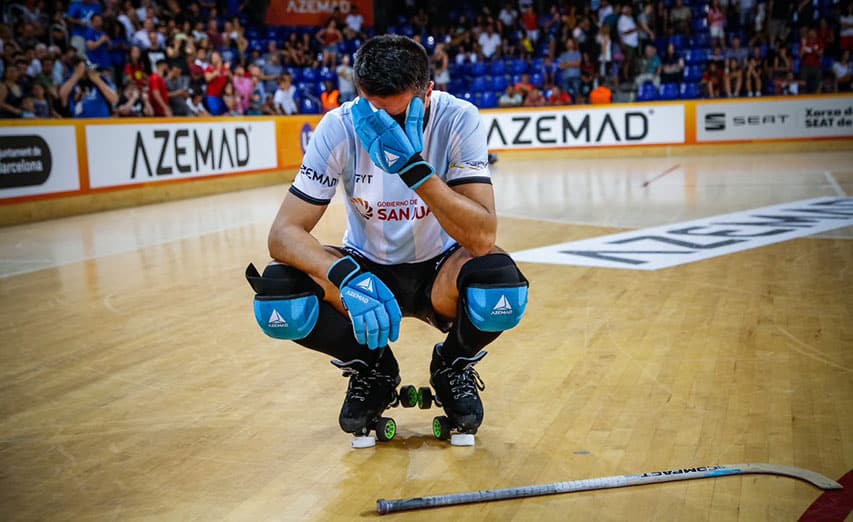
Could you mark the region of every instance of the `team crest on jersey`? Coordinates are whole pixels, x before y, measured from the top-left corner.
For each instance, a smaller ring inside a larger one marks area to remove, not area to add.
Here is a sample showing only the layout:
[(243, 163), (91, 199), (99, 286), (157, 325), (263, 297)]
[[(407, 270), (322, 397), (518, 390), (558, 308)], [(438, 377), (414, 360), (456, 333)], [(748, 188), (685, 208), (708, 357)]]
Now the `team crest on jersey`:
[(373, 210), (369, 202), (360, 198), (354, 197), (349, 199), (354, 207), (364, 219), (369, 219), (373, 217)]

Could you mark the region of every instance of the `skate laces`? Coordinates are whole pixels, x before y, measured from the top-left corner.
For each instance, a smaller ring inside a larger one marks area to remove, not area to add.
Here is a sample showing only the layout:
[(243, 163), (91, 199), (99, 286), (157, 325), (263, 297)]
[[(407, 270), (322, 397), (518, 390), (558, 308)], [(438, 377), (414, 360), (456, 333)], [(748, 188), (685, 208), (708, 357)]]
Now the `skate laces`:
[[(483, 391), (485, 388), (485, 384), (473, 366), (485, 356), (485, 351), (470, 359), (463, 358), (459, 358), (451, 365), (439, 371), (447, 376), (450, 390), (454, 400), (477, 397), (477, 390)], [(458, 366), (458, 361), (466, 361), (466, 364), (459, 369)]]
[(350, 398), (364, 402), (372, 389), (376, 389), (378, 385), (393, 388), (396, 386), (396, 377), (383, 373), (372, 367), (368, 372), (358, 370), (355, 366), (352, 361), (345, 363), (338, 361), (331, 361), (333, 365), (342, 370), (342, 376), (350, 378), (347, 393)]

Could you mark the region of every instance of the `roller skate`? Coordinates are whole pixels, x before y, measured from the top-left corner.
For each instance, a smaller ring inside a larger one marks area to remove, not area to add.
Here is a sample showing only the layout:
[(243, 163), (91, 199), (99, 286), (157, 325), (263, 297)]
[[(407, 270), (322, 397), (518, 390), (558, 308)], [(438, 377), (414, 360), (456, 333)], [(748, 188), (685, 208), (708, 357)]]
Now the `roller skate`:
[[(396, 435), (397, 427), (393, 418), (381, 416), (384, 411), (399, 404), (396, 387), (400, 382), (399, 371), (395, 360), (392, 364), (385, 364), (383, 369), (378, 362), (372, 367), (360, 360), (353, 360), (348, 362), (332, 361), (332, 364), (342, 370), (343, 376), (349, 376), (349, 382), (345, 398), (339, 416), (339, 422), (343, 432), (352, 433), (354, 437), (352, 443), (352, 448), (366, 448), (375, 446), (376, 440), (389, 441)], [(375, 437), (369, 434), (375, 431)], [(388, 366), (394, 367), (390, 372)]]
[(450, 440), (453, 446), (472, 446), (476, 443), (474, 437), (483, 419), (483, 406), (478, 393), (486, 387), (473, 366), (486, 356), (486, 352), (481, 352), (470, 358), (460, 357), (449, 363), (443, 359), (440, 352), (442, 345), (438, 343), (434, 350), (430, 371), (431, 375), (430, 382), (432, 389), (425, 387), (416, 389), (412, 386), (403, 386), (400, 391), (401, 403), (404, 407), (416, 406), (427, 410), (434, 403), (444, 409), (446, 415), (435, 417), (433, 421), (433, 435), (440, 440)]

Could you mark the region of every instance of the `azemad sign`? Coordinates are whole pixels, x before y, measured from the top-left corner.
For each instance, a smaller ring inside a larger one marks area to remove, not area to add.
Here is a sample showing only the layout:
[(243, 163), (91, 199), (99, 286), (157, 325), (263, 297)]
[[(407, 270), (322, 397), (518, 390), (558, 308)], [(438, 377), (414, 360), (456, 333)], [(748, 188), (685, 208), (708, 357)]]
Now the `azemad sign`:
[(77, 168), (77, 156), (74, 126), (52, 126), (38, 127), (8, 126), (0, 129), (0, 199), (73, 191), (79, 190), (80, 186)]
[(701, 219), (684, 223), (628, 232), (523, 251), (511, 255), (516, 261), (528, 262), (645, 270), (656, 270), (767, 245), (842, 227), (853, 225), (853, 198), (820, 198)]
[(745, 140), (853, 136), (853, 97), (832, 97), (819, 99), (803, 99), (789, 98), (784, 100), (772, 101), (718, 104), (714, 103), (698, 103), (696, 107), (697, 113), (697, 141), (702, 142)]
[(86, 129), (90, 184), (92, 188), (117, 186), (175, 179), (190, 178), (271, 169), (277, 167), (275, 123), (271, 121), (223, 121), (225, 122), (122, 125), (88, 125)]
[(481, 119), (487, 134), (488, 148), (493, 150), (506, 149), (554, 147), (580, 147), (651, 144), (679, 144), (685, 142), (684, 123), (684, 107), (680, 105), (638, 106), (614, 107), (574, 110), (562, 110), (519, 112), (512, 111), (481, 113)]

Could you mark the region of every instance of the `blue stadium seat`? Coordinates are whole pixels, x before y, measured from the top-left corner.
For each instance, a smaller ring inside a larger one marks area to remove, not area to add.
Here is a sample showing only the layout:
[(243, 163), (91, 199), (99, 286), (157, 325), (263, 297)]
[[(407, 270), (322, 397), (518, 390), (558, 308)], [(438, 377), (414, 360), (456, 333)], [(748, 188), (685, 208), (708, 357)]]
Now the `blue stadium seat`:
[(540, 88), (543, 86), (544, 82), (544, 75), (538, 72), (534, 72), (530, 77), (530, 81), (535, 87)]
[(642, 85), (637, 94), (637, 101), (652, 101), (657, 100), (658, 96), (657, 90), (652, 82), (647, 82)]
[(456, 78), (451, 78), (447, 88), (449, 92), (455, 95), (458, 95), (465, 91), (465, 85), (462, 79)]
[[(473, 92), (482, 92), (487, 90), (491, 88), (491, 85), (487, 86), (486, 76), (477, 76), (472, 79), (471, 84), (469, 90)], [(489, 80), (488, 84), (492, 84)]]
[(305, 114), (322, 114), (322, 107), (313, 98), (308, 96), (304, 96), (300, 101), (300, 113)]
[(474, 93), (473, 93), (469, 91), (464, 91), (457, 96), (462, 99), (463, 99), (472, 103), (474, 103)]
[(282, 71), (290, 74), (292, 78), (292, 82), (295, 84), (299, 82), (303, 81), (302, 74), (302, 69), (295, 67), (286, 67)]
[(302, 69), (302, 80), (307, 83), (313, 83), (319, 81), (319, 71), (316, 69), (308, 67)]
[(697, 99), (701, 97), (701, 84), (697, 83), (686, 83), (682, 85), (681, 99)]
[(488, 67), (486, 63), (482, 62), (477, 62), (470, 65), (470, 74), (476, 77), (485, 75), (487, 73)]
[(492, 108), (497, 107), (498, 103), (497, 102), (498, 99), (494, 91), (487, 91), (482, 94), (482, 99), (480, 105), (481, 108)]
[(691, 83), (701, 81), (703, 75), (703, 71), (702, 67), (697, 65), (687, 66), (685, 71), (684, 78), (684, 82)]
[(327, 81), (331, 81), (336, 82), (337, 80), (337, 74), (333, 69), (326, 67), (321, 68), (319, 73), (319, 77), (323, 82)]
[(513, 75), (527, 73), (527, 62), (523, 59), (515, 59), (512, 63), (511, 72)]
[(497, 60), (492, 62), (490, 68), (490, 74), (495, 77), (505, 75), (506, 71), (505, 63), (501, 60)]
[(512, 85), (515, 85), (521, 82), (522, 78), (522, 74), (513, 74), (511, 77), (510, 81)]
[(691, 47), (695, 49), (698, 48), (707, 48), (711, 46), (712, 40), (708, 32), (700, 32), (695, 34), (691, 38)]
[(668, 84), (662, 84), (660, 91), (660, 100), (674, 100), (679, 97), (680, 93), (679, 84), (670, 83)]
[(495, 91), (503, 92), (507, 86), (507, 77), (504, 75), (493, 76), (492, 86)]
[(681, 51), (686, 45), (685, 37), (679, 34), (675, 34), (669, 37), (668, 44), (672, 44), (675, 47), (676, 51)]

